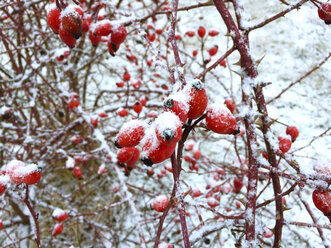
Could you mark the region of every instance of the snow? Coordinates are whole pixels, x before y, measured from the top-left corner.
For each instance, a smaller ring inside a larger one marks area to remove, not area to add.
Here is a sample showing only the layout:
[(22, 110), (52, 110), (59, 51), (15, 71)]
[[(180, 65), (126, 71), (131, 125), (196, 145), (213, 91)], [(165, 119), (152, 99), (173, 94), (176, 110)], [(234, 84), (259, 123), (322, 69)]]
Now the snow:
[(55, 218), (62, 215), (66, 213), (67, 212), (59, 208), (57, 208), (53, 211), (52, 216), (54, 218)]

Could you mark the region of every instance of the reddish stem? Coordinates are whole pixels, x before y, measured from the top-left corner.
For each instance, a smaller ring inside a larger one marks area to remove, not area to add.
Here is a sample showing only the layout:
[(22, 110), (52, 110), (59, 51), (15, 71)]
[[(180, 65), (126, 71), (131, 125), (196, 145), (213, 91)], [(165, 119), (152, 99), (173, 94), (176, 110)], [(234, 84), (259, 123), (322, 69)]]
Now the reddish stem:
[(26, 192), (24, 200), (23, 200), (24, 202), (28, 208), (30, 212), (35, 224), (36, 238), (35, 240), (38, 248), (41, 248), (40, 237), (39, 225), (38, 220), (38, 214), (36, 214), (29, 201), (29, 187), (30, 186), (26, 185)]

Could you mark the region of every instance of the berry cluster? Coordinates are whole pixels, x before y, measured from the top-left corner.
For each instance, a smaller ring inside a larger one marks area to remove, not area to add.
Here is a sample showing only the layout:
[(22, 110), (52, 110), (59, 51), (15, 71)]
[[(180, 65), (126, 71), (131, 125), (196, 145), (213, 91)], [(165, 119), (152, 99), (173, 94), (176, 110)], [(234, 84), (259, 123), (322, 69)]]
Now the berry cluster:
[[(126, 28), (122, 25), (114, 25), (108, 20), (103, 20), (104, 17), (94, 15), (105, 5), (101, 4), (93, 5), (89, 8), (83, 3), (79, 5), (81, 6), (69, 4), (71, 5), (62, 4), (52, 5), (48, 12), (47, 19), (48, 24), (55, 34), (59, 34), (61, 40), (70, 48), (75, 47), (77, 41), (84, 33), (89, 32), (89, 37), (92, 45), (96, 46), (101, 42), (108, 42), (108, 49), (111, 55), (114, 55), (119, 48), (121, 43), (125, 41), (127, 34)], [(90, 9), (93, 13), (92, 15), (88, 14)], [(91, 16), (95, 16), (97, 20), (93, 20)], [(60, 61), (64, 60), (60, 56)]]

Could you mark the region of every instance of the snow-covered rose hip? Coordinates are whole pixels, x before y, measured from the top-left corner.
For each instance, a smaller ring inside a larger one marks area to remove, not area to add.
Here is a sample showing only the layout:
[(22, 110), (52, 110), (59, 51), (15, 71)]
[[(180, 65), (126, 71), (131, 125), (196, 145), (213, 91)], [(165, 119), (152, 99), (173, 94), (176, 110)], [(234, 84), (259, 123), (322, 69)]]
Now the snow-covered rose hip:
[(61, 222), (66, 220), (68, 216), (68, 213), (65, 211), (61, 209), (58, 208), (54, 210), (52, 216), (55, 220)]
[(145, 128), (146, 130), (147, 125), (145, 122), (138, 120), (131, 120), (123, 125), (120, 130), (116, 138), (115, 144), (118, 148), (125, 147), (132, 147), (138, 145), (145, 133)]
[(184, 124), (185, 124), (188, 118), (188, 113), (189, 107), (185, 100), (185, 95), (180, 92), (178, 93), (168, 97), (163, 103), (164, 109), (165, 111), (169, 111), (173, 113), (178, 116), (183, 125)]
[(64, 31), (66, 33), (72, 37), (76, 39), (78, 39), (82, 34), (82, 19), (80, 11), (79, 12), (80, 9), (73, 5), (68, 5), (61, 13), (61, 27)]
[(36, 183), (40, 180), (42, 176), (42, 172), (41, 167), (39, 167), (35, 164), (29, 164), (24, 168), (24, 172), (23, 183), (28, 184), (26, 185), (31, 185)]
[(155, 121), (155, 129), (157, 138), (161, 145), (172, 145), (179, 141), (181, 139), (182, 131), (181, 122), (178, 117), (178, 116), (171, 112), (165, 112), (158, 116), (158, 117)]
[(8, 174), (10, 179), (12, 183), (19, 184), (23, 182), (24, 172), (24, 168), (26, 165), (25, 163), (19, 160), (13, 160), (7, 164), (6, 169), (6, 174)]
[(160, 212), (164, 212), (170, 200), (169, 198), (164, 195), (161, 195), (157, 197), (153, 200), (152, 207), (155, 211)]
[(222, 104), (212, 104), (207, 107), (206, 116), (206, 124), (208, 128), (209, 128), (213, 131), (220, 134), (235, 134), (239, 133), (239, 132), (236, 120), (232, 113)]
[(193, 119), (195, 119), (201, 116), (204, 112), (206, 108), (208, 103), (208, 99), (204, 86), (199, 80), (192, 82), (187, 84), (187, 85), (184, 89), (184, 93), (188, 95), (188, 106), (189, 104), (188, 118)]
[(152, 127), (148, 130), (148, 132), (142, 140), (141, 142), (142, 144), (142, 160), (146, 166), (151, 166), (154, 164), (160, 163), (169, 158), (174, 151), (176, 147), (176, 143), (169, 145), (163, 145), (161, 144), (156, 136), (155, 129), (156, 128)]
[(94, 35), (99, 36), (108, 36), (112, 31), (112, 25), (110, 21), (108, 20), (101, 20), (103, 21), (99, 21), (92, 26), (91, 27), (91, 31), (92, 31)]

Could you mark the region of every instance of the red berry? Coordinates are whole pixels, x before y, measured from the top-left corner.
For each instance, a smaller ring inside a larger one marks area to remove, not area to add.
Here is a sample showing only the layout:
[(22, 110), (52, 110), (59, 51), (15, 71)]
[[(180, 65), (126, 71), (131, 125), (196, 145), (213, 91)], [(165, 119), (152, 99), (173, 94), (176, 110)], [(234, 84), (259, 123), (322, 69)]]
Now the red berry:
[(216, 45), (215, 45), (208, 50), (210, 56), (213, 56), (217, 54), (218, 50), (218, 46)]
[(98, 45), (101, 41), (101, 36), (94, 35), (90, 30), (89, 34), (89, 38), (93, 46), (98, 46)]
[(59, 32), (60, 37), (63, 42), (70, 48), (71, 48), (75, 47), (77, 40), (75, 38), (68, 34), (60, 27)]
[(98, 115), (100, 118), (104, 118), (109, 116), (108, 115), (106, 112), (102, 111), (103, 112), (99, 112)]
[(82, 142), (83, 140), (84, 139), (80, 136), (76, 136), (72, 138), (71, 141), (78, 144)]
[(136, 102), (133, 106), (133, 110), (138, 114), (142, 111), (143, 107), (141, 103), (140, 102)]
[(112, 31), (112, 25), (110, 21), (108, 20), (104, 20), (97, 22), (93, 28), (91, 28), (93, 32), (94, 35), (99, 36), (108, 36)]
[(195, 33), (193, 30), (189, 30), (191, 31), (188, 31), (184, 34), (190, 37), (194, 37)]
[(180, 120), (182, 124), (185, 124), (188, 118), (188, 105), (183, 101), (173, 99), (175, 98), (170, 97), (163, 102), (164, 110), (165, 111), (169, 111), (177, 115)]
[(117, 45), (111, 42), (111, 41), (109, 38), (107, 45), (108, 45), (108, 49), (109, 53), (113, 56), (115, 56), (115, 52), (119, 49), (120, 45), (121, 44), (117, 44)]
[(47, 19), (48, 24), (51, 28), (54, 33), (57, 34), (59, 33), (60, 23), (61, 23), (60, 18), (61, 11), (55, 7), (48, 12)]
[(75, 108), (79, 106), (79, 101), (77, 100), (70, 100), (68, 103), (68, 107), (71, 109)]
[[(42, 175), (42, 173), (41, 168), (36, 166), (37, 165), (32, 164), (34, 168), (31, 170), (27, 169), (25, 176), (23, 178), (23, 182), (28, 185), (31, 185), (36, 183), (41, 179)], [(26, 166), (29, 167), (33, 167), (30, 165)]]
[(121, 82), (116, 83), (117, 87), (121, 88), (125, 86), (123, 85), (125, 85), (123, 81), (119, 81)]
[(155, 30), (156, 34), (161, 35), (163, 31), (162, 29), (157, 29)]
[(22, 183), (24, 175), (24, 167), (27, 165), (23, 162), (18, 160), (13, 160), (7, 164), (6, 170), (6, 174), (8, 174), (10, 179), (12, 183), (17, 184), (18, 184)]
[(331, 24), (331, 3), (323, 3), (318, 9), (318, 14), (320, 19), (324, 20), (326, 24)]
[(314, 203), (316, 207), (317, 208), (325, 214), (331, 214), (331, 197), (329, 193), (329, 192), (321, 190), (314, 190), (312, 197)]
[(291, 136), (292, 142), (294, 142), (299, 135), (299, 133), (298, 129), (294, 126), (287, 126), (286, 130), (286, 134)]
[(140, 98), (140, 102), (142, 106), (146, 106), (147, 102), (147, 101), (146, 97), (143, 96)]
[(170, 200), (170, 199), (163, 195), (157, 197), (153, 200), (152, 207), (153, 209), (158, 212), (163, 212), (165, 211), (168, 204)]
[(155, 33), (149, 33), (147, 34), (147, 38), (148, 38), (150, 42), (154, 42), (156, 38), (156, 37)]
[(61, 16), (61, 27), (67, 34), (76, 39), (78, 39), (82, 34), (82, 17), (81, 15), (82, 13), (80, 8), (74, 7), (71, 5), (69, 5), (62, 11)]
[(196, 160), (198, 160), (201, 156), (200, 150), (196, 150), (193, 154), (193, 158)]
[(136, 163), (139, 159), (140, 155), (140, 152), (138, 148), (134, 147), (133, 149), (132, 158), (128, 161), (126, 162), (128, 169), (132, 169), (134, 168)]
[(142, 149), (143, 153), (142, 160), (146, 166), (151, 166), (154, 164), (160, 163), (169, 158), (174, 151), (176, 147), (176, 143), (175, 143), (171, 145), (161, 145), (157, 138), (155, 134), (152, 134), (148, 137), (143, 139), (142, 142)]
[(264, 227), (263, 236), (263, 237), (267, 238), (271, 238), (274, 234), (269, 228)]
[(118, 109), (117, 113), (120, 117), (124, 117), (128, 115), (128, 111), (125, 109), (123, 108), (119, 108), (121, 109)]
[(62, 233), (63, 229), (63, 227), (62, 223), (59, 223), (55, 225), (53, 230), (52, 233), (53, 236), (56, 236)]
[(226, 60), (222, 60), (220, 63), (221, 66), (225, 68), (226, 66)]
[(57, 209), (53, 212), (52, 216), (55, 220), (61, 222), (66, 220), (68, 216), (68, 213), (65, 211), (61, 209)]
[(292, 143), (290, 139), (282, 137), (278, 137), (279, 142), (279, 146), (280, 152), (281, 150), (284, 154), (285, 153), (290, 150), (291, 146)]
[(82, 32), (84, 32), (84, 33), (88, 31), (89, 31), (90, 26), (92, 22), (92, 18), (89, 16), (88, 16), (84, 18), (82, 24)]
[(155, 126), (156, 136), (161, 145), (171, 145), (175, 144), (181, 139), (182, 131), (181, 123), (178, 117), (174, 114), (170, 112), (165, 112), (158, 116), (158, 117), (155, 121)]
[(220, 202), (216, 199), (211, 197), (209, 197), (207, 201), (207, 204), (212, 208), (214, 208), (219, 205)]
[(116, 138), (115, 145), (120, 148), (121, 147), (132, 147), (138, 145), (145, 134), (146, 125), (144, 122), (137, 120), (131, 120), (123, 125), (120, 130)]
[(202, 193), (201, 192), (199, 189), (192, 189), (192, 191), (190, 193), (191, 197), (194, 198), (201, 196)]
[(192, 54), (194, 57), (197, 56), (198, 52), (198, 50), (193, 50)]
[(80, 179), (82, 176), (82, 172), (80, 167), (76, 166), (73, 168), (73, 170), (74, 176), (78, 179)]
[(127, 162), (132, 159), (134, 151), (134, 147), (126, 147), (119, 149), (117, 152), (117, 158), (118, 162), (123, 164)]
[(154, 173), (154, 170), (151, 168), (147, 170), (147, 175), (151, 177)]
[(119, 26), (115, 28), (114, 26), (113, 31), (113, 32), (111, 36), (111, 42), (118, 45), (124, 42), (126, 38), (127, 33), (126, 28), (122, 25), (120, 26)]
[(7, 181), (4, 176), (0, 176), (0, 195), (4, 193), (5, 192), (7, 187), (6, 186)]
[(212, 104), (207, 108), (206, 119), (206, 123), (207, 127), (211, 129), (213, 131), (220, 134), (236, 134), (238, 133), (238, 129), (237, 124), (235, 118), (229, 110), (223, 105), (216, 104)]
[(0, 229), (1, 231), (3, 227), (3, 223), (0, 219)]
[(132, 82), (132, 87), (135, 89), (139, 89), (141, 85), (141, 81), (139, 80), (137, 81), (133, 83)]
[(203, 27), (201, 26), (199, 27), (197, 32), (200, 38), (203, 38), (204, 37), (206, 33), (206, 29)]
[(96, 118), (92, 118), (91, 117), (90, 122), (94, 127), (97, 127), (98, 125), (98, 119)]
[(123, 75), (123, 80), (127, 82), (128, 81), (130, 81), (131, 76), (126, 70)]
[(208, 33), (209, 36), (213, 37), (218, 35), (220, 33), (216, 30), (210, 30)]
[(241, 178), (240, 180), (237, 176), (233, 181), (234, 189), (233, 189), (235, 193), (239, 193), (243, 186), (243, 182)]
[(226, 99), (224, 102), (224, 103), (226, 106), (231, 112), (232, 114), (234, 111), (235, 107), (235, 103), (233, 99)]
[(203, 84), (199, 81), (194, 81), (191, 85), (187, 85), (188, 89), (189, 98), (188, 105), (189, 105), (188, 118), (193, 119), (195, 119), (201, 116), (204, 112), (207, 106), (208, 102), (208, 98)]

